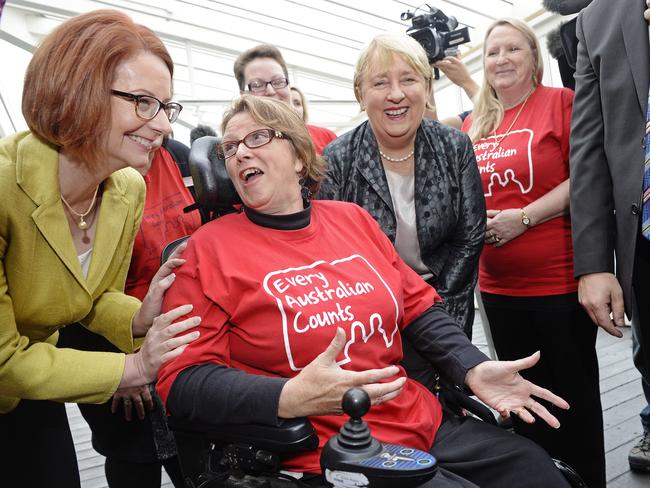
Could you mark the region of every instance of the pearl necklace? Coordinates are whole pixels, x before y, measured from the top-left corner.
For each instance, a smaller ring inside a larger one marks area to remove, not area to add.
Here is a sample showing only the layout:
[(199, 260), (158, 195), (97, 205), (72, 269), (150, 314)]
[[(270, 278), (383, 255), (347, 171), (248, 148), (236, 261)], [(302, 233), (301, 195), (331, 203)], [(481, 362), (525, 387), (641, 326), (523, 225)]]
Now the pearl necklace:
[(94, 208), (98, 191), (99, 185), (95, 189), (91, 203), (88, 209), (83, 213), (79, 213), (72, 208), (72, 207), (61, 194), (61, 199), (62, 201), (73, 215), (79, 218), (79, 222), (75, 224), (80, 230), (84, 230), (88, 229), (89, 225), (84, 219)]
[(387, 155), (380, 150), (379, 151), (381, 157), (388, 161), (393, 162), (403, 162), (407, 160), (413, 156), (414, 154), (414, 149), (413, 149), (405, 156), (401, 158), (393, 158)]

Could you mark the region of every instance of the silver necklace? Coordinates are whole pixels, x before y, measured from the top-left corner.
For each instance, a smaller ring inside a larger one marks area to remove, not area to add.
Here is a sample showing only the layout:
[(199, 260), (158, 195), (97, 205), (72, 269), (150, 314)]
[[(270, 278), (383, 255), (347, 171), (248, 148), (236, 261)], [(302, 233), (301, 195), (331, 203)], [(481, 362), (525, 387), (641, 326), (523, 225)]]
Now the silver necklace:
[(401, 158), (394, 158), (387, 155), (380, 150), (379, 151), (380, 155), (386, 160), (392, 162), (403, 162), (407, 160), (413, 156), (414, 154), (414, 149), (413, 149), (405, 156)]

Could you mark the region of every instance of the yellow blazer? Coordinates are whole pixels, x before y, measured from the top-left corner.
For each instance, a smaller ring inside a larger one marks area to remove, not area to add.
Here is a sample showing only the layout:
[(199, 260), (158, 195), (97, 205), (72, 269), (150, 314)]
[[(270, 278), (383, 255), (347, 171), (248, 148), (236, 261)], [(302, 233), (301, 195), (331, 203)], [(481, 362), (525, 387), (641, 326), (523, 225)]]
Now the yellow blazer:
[(145, 192), (144, 180), (135, 170), (128, 168), (114, 173), (105, 182), (88, 277), (83, 276), (60, 197), (58, 177), (58, 152), (27, 131), (0, 140), (0, 311), (0, 414), (14, 409), (20, 399), (44, 399), (85, 403), (102, 403), (108, 400), (117, 388), (123, 372), (125, 356), (119, 353), (90, 352), (57, 348), (58, 328), (79, 321), (90, 330), (107, 338), (122, 351), (129, 352), (133, 349), (131, 321), (141, 302), (122, 293), (131, 257), (132, 245), (142, 217)]

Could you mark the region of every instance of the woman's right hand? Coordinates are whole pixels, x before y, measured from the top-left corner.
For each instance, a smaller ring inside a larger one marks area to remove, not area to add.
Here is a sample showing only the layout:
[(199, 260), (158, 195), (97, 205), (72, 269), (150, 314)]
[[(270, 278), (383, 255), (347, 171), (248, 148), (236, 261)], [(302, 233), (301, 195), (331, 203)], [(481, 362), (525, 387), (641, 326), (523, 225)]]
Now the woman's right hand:
[(297, 375), (285, 384), (280, 395), (278, 411), (278, 416), (284, 418), (290, 418), (314, 415), (330, 415), (343, 413), (341, 404), (344, 393), (349, 389), (355, 387), (361, 387), (370, 395), (371, 405), (378, 405), (399, 396), (407, 377), (400, 377), (390, 382), (384, 383), (377, 383), (382, 380), (393, 377), (399, 373), (399, 368), (394, 366), (357, 372), (342, 369), (336, 362), (336, 358), (346, 344), (346, 336), (343, 329), (337, 328), (335, 337), (325, 351), (318, 356)]
[(141, 349), (136, 353), (127, 355), (125, 368), (119, 388), (148, 384), (155, 381), (159, 367), (164, 363), (180, 355), (188, 344), (199, 337), (199, 331), (194, 331), (187, 334), (182, 334), (202, 323), (200, 317), (195, 316), (176, 322), (180, 318), (192, 312), (193, 306), (189, 304), (178, 307), (160, 315), (153, 320), (153, 324), (147, 333)]

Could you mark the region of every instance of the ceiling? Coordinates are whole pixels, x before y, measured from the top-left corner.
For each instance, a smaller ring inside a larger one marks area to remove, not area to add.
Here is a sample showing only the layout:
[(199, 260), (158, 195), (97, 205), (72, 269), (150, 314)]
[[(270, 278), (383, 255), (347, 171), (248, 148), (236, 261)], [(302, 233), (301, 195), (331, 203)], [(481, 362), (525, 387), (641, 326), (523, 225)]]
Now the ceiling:
[[(176, 64), (174, 83), (175, 95), (186, 107), (181, 116), (181, 133), (200, 122), (217, 128), (223, 110), (238, 93), (232, 70), (233, 61), (240, 52), (260, 43), (271, 43), (280, 48), (289, 66), (291, 83), (301, 88), (309, 98), (312, 123), (329, 127), (340, 133), (358, 122), (359, 111), (352, 89), (353, 68), (360, 49), (375, 36), (384, 32), (404, 32), (411, 22), (400, 20), (401, 12), (418, 10), (419, 4), (394, 0), (159, 0), (154, 3), (131, 0), (71, 0), (56, 3), (20, 0), (8, 0), (0, 25), (0, 39), (14, 39), (12, 50), (19, 41), (33, 46), (57, 24), (75, 14), (99, 8), (114, 8), (126, 12), (137, 21), (154, 29), (165, 41)], [(461, 47), (462, 52), (471, 52), (482, 40), (485, 28), (495, 19), (508, 16), (529, 18), (542, 12), (540, 0), (437, 0), (429, 4), (458, 19), (459, 27), (468, 26), (472, 42)], [(0, 41), (0, 53), (4, 60), (3, 45)], [(16, 81), (19, 85), (22, 77), (19, 72)], [(427, 10), (426, 4), (421, 4), (421, 9)]]

